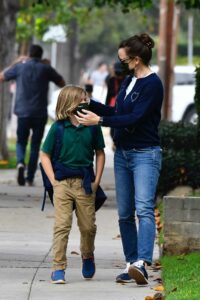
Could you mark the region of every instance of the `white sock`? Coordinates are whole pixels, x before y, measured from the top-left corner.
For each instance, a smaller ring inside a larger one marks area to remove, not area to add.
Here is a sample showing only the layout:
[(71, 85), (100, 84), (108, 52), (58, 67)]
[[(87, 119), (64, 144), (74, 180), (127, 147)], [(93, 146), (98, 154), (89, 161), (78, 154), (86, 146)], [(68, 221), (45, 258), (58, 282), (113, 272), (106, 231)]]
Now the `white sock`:
[(124, 273), (128, 273), (128, 270), (130, 266), (130, 262), (129, 261), (126, 265), (126, 267), (123, 272)]
[(141, 267), (144, 266), (144, 261), (143, 260), (139, 260), (133, 263), (133, 265), (137, 267)]

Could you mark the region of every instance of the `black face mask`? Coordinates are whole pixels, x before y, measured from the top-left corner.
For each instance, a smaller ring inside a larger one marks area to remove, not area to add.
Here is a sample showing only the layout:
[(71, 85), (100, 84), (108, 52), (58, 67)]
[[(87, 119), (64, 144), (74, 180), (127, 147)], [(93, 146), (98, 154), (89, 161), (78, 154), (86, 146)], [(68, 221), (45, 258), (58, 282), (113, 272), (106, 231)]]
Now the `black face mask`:
[(77, 106), (73, 112), (75, 114), (77, 114), (77, 112), (85, 113), (82, 111), (82, 109), (89, 110), (89, 104), (86, 102), (82, 102), (84, 103), (81, 103)]
[(128, 64), (126, 63), (121, 62), (122, 66), (123, 72), (125, 75), (133, 75), (134, 73), (134, 69), (131, 69), (130, 71)]

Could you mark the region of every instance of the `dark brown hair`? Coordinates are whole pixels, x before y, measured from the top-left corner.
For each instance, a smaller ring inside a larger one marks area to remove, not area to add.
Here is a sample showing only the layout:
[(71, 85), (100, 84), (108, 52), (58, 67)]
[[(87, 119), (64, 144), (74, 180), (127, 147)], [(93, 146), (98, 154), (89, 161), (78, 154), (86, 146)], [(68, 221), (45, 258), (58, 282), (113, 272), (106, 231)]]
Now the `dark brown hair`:
[(120, 43), (118, 48), (125, 48), (127, 55), (131, 58), (135, 57), (136, 56), (140, 57), (145, 65), (149, 65), (150, 61), (152, 57), (152, 47), (153, 49), (155, 43), (154, 42), (152, 38), (147, 34), (145, 33), (143, 33), (139, 35), (135, 35), (125, 40), (124, 40)]

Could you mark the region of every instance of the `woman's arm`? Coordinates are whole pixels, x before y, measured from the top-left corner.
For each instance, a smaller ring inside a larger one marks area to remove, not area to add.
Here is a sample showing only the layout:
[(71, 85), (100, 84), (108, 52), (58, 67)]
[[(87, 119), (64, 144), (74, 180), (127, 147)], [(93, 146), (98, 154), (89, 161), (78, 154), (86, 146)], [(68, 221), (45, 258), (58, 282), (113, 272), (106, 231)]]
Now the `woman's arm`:
[(91, 111), (100, 116), (111, 116), (115, 114), (115, 108), (113, 107), (111, 107), (107, 105), (102, 104), (93, 100), (91, 100), (90, 103), (89, 107)]
[(55, 182), (55, 177), (52, 165), (50, 158), (50, 157), (51, 156), (46, 153), (41, 151), (40, 154), (40, 159), (45, 172), (51, 183), (53, 186), (54, 180)]
[[(162, 86), (151, 86), (146, 89), (142, 95), (135, 104), (133, 111), (128, 114), (108, 116), (103, 115), (103, 119), (101, 123), (102, 126), (118, 128), (122, 128), (138, 124), (154, 111), (156, 107), (161, 110), (161, 106), (163, 97), (163, 93)], [(89, 111), (83, 110), (84, 114), (80, 113), (77, 119), (80, 123), (86, 126), (99, 124), (101, 118), (97, 115)]]

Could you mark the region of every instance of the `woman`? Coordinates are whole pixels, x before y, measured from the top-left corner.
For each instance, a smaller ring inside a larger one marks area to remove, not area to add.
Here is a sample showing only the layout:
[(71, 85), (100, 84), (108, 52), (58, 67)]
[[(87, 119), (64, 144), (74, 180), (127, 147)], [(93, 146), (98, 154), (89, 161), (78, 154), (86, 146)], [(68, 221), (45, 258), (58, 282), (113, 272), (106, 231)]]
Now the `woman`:
[[(149, 68), (154, 42), (150, 36), (144, 33), (140, 35), (136, 35), (125, 40), (120, 43), (118, 51), (118, 56), (120, 61), (130, 74), (123, 82), (118, 95), (115, 109), (90, 100), (90, 111), (83, 110), (84, 114), (79, 114), (78, 120), (81, 124), (86, 125), (100, 124), (103, 126), (114, 128), (114, 140), (116, 147), (116, 151), (114, 157), (114, 164), (116, 191), (116, 195), (119, 218), (119, 224), (125, 258), (126, 258), (127, 267), (116, 279), (117, 282), (128, 282), (134, 279), (137, 284), (148, 284), (148, 276), (145, 267), (152, 263), (152, 259), (155, 236), (155, 222), (154, 213), (156, 188), (159, 176), (161, 165), (161, 151), (159, 143), (158, 128), (161, 117), (161, 108), (163, 97), (163, 86), (158, 76)], [(139, 222), (137, 231), (135, 219), (135, 211)]]

